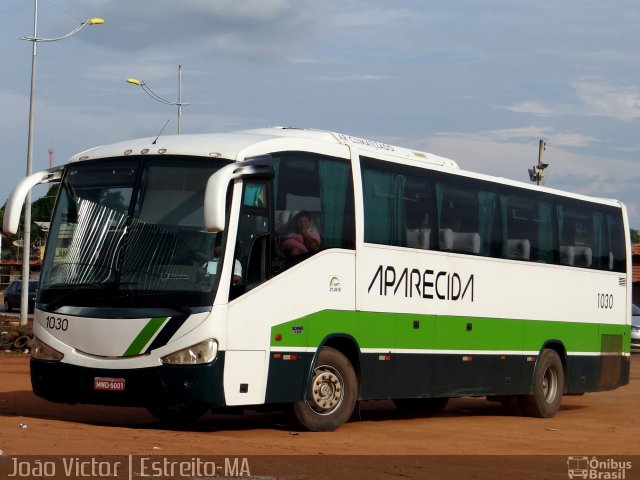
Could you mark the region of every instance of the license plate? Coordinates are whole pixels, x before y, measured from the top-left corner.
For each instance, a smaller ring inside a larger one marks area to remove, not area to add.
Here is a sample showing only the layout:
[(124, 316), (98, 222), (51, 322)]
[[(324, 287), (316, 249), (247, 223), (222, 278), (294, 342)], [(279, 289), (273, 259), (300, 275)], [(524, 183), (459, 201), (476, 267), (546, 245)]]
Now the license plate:
[(113, 391), (125, 391), (125, 378), (96, 377), (94, 379), (94, 390)]

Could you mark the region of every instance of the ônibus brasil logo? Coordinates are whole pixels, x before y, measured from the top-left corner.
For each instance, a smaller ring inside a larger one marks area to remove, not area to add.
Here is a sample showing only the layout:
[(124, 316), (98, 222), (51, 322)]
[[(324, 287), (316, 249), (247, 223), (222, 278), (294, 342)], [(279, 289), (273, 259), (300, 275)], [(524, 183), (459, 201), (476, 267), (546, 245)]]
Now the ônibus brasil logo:
[(569, 456), (567, 460), (568, 478), (572, 479), (576, 478), (600, 480), (626, 480), (626, 472), (632, 468), (632, 462), (628, 461), (617, 460), (612, 458), (600, 459), (596, 457), (580, 456)]

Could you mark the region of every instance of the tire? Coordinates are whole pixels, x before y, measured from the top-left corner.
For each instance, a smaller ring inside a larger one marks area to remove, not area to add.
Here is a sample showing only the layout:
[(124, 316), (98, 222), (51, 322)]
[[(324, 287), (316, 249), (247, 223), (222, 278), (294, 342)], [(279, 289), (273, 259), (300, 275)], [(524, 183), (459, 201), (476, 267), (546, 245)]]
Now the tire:
[(197, 404), (198, 405), (187, 405), (175, 406), (155, 405), (147, 406), (147, 410), (158, 419), (172, 423), (188, 423), (196, 421), (201, 417), (209, 410), (209, 406)]
[(534, 373), (533, 384), (533, 393), (529, 395), (522, 395), (518, 397), (518, 402), (521, 409), (525, 415), (533, 417), (544, 418), (549, 418), (554, 416), (559, 409), (563, 393), (564, 385), (564, 370), (562, 362), (557, 352), (551, 349), (543, 349)]
[(356, 405), (358, 394), (358, 381), (353, 367), (348, 359), (339, 351), (329, 347), (323, 347), (319, 353), (306, 392), (305, 399), (294, 403), (293, 408), (294, 421), (301, 426), (309, 431), (320, 432), (334, 431), (350, 419)]
[(17, 350), (22, 350), (24, 349), (31, 344), (30, 337), (24, 335), (15, 339), (13, 343), (13, 348)]
[(8, 312), (12, 312), (13, 309), (12, 308), (8, 300), (5, 300), (5, 311)]
[(400, 410), (429, 415), (435, 414), (443, 410), (447, 404), (449, 399), (448, 397), (436, 397), (434, 398), (411, 398), (393, 399), (394, 406)]

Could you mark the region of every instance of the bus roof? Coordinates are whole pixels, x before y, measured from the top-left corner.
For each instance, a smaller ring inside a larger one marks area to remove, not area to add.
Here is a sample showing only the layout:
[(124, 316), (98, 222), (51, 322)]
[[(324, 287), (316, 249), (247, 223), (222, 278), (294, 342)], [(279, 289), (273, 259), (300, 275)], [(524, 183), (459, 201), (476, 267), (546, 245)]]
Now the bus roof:
[(457, 163), (450, 159), (422, 151), (414, 150), (352, 136), (329, 131), (288, 127), (271, 127), (226, 133), (169, 135), (134, 139), (93, 148), (72, 156), (68, 162), (133, 155), (178, 155), (222, 158), (238, 161), (272, 152), (301, 150), (306, 151), (320, 151), (327, 154), (349, 158), (349, 149), (355, 150), (359, 153), (380, 154), (419, 163), (423, 163), (441, 170), (454, 170), (458, 173), (470, 177), (492, 181), (527, 189), (545, 191), (588, 201), (620, 206), (621, 202), (614, 199), (594, 197), (531, 184), (520, 181), (460, 169)]
[(70, 162), (126, 155), (147, 154), (151, 155), (164, 154), (218, 157), (241, 161), (248, 157), (271, 151), (282, 151), (298, 149), (310, 142), (336, 146), (344, 145), (350, 148), (373, 153), (379, 152), (414, 161), (420, 161), (441, 167), (458, 169), (456, 161), (429, 153), (399, 147), (384, 143), (329, 131), (284, 127), (272, 127), (227, 133), (170, 135), (135, 139), (97, 147), (87, 150), (71, 157)]

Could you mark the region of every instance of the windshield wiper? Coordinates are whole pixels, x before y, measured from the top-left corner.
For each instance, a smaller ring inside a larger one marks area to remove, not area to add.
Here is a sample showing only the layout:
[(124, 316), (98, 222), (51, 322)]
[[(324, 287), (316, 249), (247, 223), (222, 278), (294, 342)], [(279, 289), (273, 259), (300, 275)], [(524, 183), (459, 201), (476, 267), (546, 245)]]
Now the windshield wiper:
[(66, 292), (55, 298), (50, 302), (45, 305), (45, 309), (53, 313), (55, 311), (61, 306), (63, 306), (63, 302), (71, 296), (83, 291), (90, 290), (96, 290), (105, 287), (105, 283), (100, 283), (92, 282), (94, 283), (74, 284), (72, 289)]
[(191, 307), (186, 303), (173, 301), (169, 300), (176, 297), (176, 292), (149, 292), (147, 293), (126, 294), (109, 296), (109, 300), (114, 300), (126, 298), (135, 302), (141, 299), (149, 300), (150, 298), (153, 299), (154, 307), (171, 309), (181, 313), (189, 314), (192, 313)]

